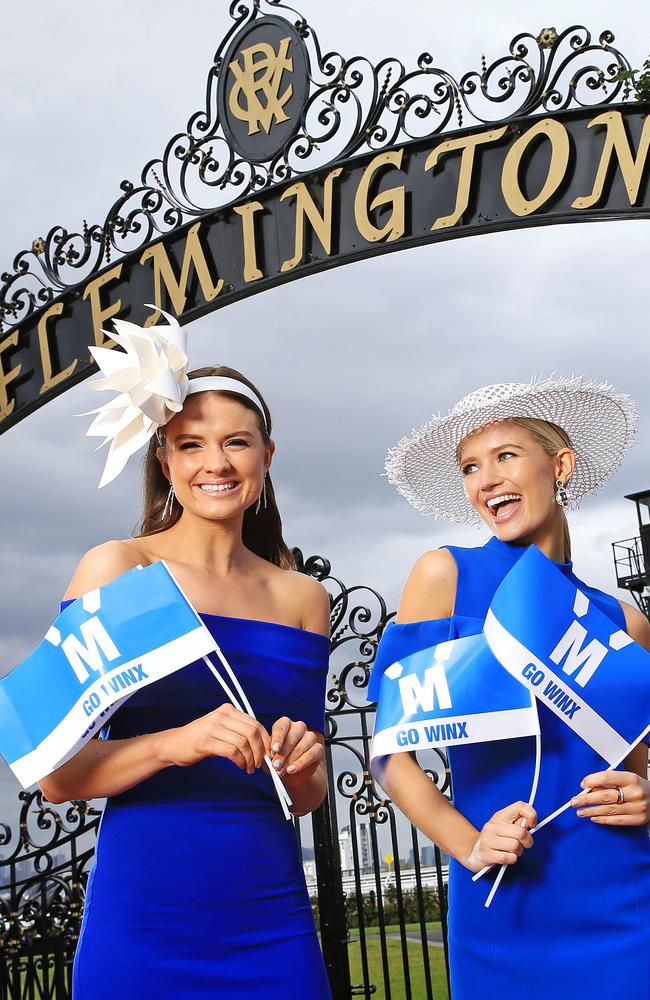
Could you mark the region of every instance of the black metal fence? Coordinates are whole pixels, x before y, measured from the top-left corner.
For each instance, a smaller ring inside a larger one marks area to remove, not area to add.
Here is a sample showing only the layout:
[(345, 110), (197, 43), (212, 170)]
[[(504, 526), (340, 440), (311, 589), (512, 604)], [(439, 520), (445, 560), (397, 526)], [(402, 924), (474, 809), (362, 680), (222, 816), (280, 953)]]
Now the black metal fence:
[[(330, 684), (328, 689), (326, 746), (329, 780), (328, 798), (314, 814), (296, 822), (324, 955), (335, 1000), (366, 996), (391, 1000), (441, 1000), (449, 996), (446, 930), (446, 868), (439, 852), (399, 815), (370, 774), (370, 747), (374, 710), (364, 697), (379, 637), (391, 616), (380, 594), (365, 585), (347, 588), (331, 574), (330, 562), (318, 556), (304, 560), (300, 550), (293, 550), (300, 569), (324, 583), (331, 595), (332, 646)], [(16, 822), (0, 824), (0, 1000), (66, 1000), (70, 997), (72, 962), (79, 932), (87, 877), (92, 863), (100, 811), (93, 803), (73, 802), (62, 808), (51, 806), (39, 792), (22, 792)], [(442, 791), (449, 791), (449, 774), (444, 755), (431, 753), (430, 761), (421, 761)]]

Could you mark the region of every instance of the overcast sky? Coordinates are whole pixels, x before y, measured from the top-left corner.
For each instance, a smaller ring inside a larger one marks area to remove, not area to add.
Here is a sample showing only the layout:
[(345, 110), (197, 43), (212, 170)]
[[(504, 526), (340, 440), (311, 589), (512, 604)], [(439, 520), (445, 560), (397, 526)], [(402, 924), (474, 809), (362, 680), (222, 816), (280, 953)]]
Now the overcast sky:
[[(638, 444), (610, 485), (571, 519), (577, 573), (593, 584), (615, 592), (610, 542), (636, 534), (635, 510), (623, 494), (650, 486), (650, 403), (648, 398), (647, 223), (633, 222), (543, 228), (460, 240), (393, 254), (300, 280), (220, 310), (190, 326), (191, 365), (227, 363), (247, 373), (263, 390), (274, 416), (277, 451), (273, 472), (288, 543), (331, 558), (335, 574), (349, 584), (368, 583), (394, 603), (411, 564), (422, 550), (448, 542), (476, 544), (485, 538), (479, 531), (443, 526), (422, 517), (392, 491), (382, 473), (385, 450), (405, 433), (477, 386), (557, 371), (607, 379), (640, 401), (641, 429)], [(3, 9), (0, 187), (1, 197), (0, 270), (10, 269), (15, 254), (58, 223), (76, 230), (84, 219), (101, 223), (123, 177), (136, 181), (142, 168), (203, 104), (206, 74), (229, 21), (226, 0), (83, 3), (79, 0), (35, 1)], [(139, 460), (99, 494), (96, 489), (104, 458), (84, 436), (87, 421), (74, 416), (97, 404), (84, 384), (66, 393), (1, 437), (3, 546), (0, 555), (2, 654), (0, 673), (12, 667), (43, 637), (81, 553), (101, 540), (130, 535), (140, 514)], [(322, 48), (379, 59), (392, 54), (412, 66), (423, 48), (432, 52), (437, 64), (457, 76), (505, 53), (510, 39), (520, 31), (585, 23), (596, 34), (610, 27), (633, 65), (639, 66), (650, 50), (650, 10), (646, 2), (513, 2), (442, 4), (426, 1), (304, 0), (300, 8), (317, 32)], [(18, 788), (7, 769), (0, 771), (0, 796)]]

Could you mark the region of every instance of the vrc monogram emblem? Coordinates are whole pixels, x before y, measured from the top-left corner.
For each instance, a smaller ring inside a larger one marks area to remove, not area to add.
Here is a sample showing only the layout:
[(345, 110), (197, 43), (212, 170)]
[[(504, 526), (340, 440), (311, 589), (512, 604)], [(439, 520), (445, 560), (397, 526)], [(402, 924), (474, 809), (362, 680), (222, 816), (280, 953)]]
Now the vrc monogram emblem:
[[(290, 83), (281, 94), (284, 71), (293, 72), (293, 59), (287, 57), (291, 39), (287, 37), (280, 40), (277, 53), (270, 43), (262, 42), (252, 45), (240, 53), (240, 57), (228, 64), (236, 81), (230, 93), (229, 106), (231, 113), (238, 119), (248, 124), (248, 135), (258, 134), (262, 127), (268, 136), (275, 118), (276, 124), (289, 120), (283, 108), (293, 95), (293, 87)], [(239, 58), (243, 59), (243, 68), (240, 64)], [(241, 103), (244, 98), (245, 106)]]

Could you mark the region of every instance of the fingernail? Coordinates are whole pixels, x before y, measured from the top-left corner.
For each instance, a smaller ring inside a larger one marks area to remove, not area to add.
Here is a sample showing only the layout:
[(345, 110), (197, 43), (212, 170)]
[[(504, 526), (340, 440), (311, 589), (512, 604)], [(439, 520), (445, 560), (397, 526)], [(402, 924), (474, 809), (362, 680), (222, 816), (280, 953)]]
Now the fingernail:
[(281, 748), (281, 743), (277, 742), (272, 745), (272, 749), (275, 753), (279, 752)]
[(584, 812), (586, 812), (582, 809), (578, 809), (577, 812), (577, 816), (580, 817), (584, 816)]
[(292, 774), (296, 772), (297, 769), (295, 765), (292, 765), (287, 768), (287, 772)]
[(579, 801), (577, 797), (574, 797), (571, 801), (571, 805), (574, 807), (576, 807), (579, 803)]
[(586, 788), (587, 786), (585, 780), (581, 781), (580, 786), (582, 788)]
[(282, 769), (282, 760), (278, 758), (273, 763), (274, 768), (278, 771)]

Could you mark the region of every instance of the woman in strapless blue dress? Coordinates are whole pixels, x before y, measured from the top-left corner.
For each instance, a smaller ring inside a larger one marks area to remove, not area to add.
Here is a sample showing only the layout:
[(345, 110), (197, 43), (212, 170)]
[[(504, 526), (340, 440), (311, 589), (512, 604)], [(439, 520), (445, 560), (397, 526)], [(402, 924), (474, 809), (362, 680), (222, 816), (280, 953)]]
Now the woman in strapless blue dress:
[[(449, 748), (453, 805), (440, 794), (408, 752), (384, 758), (375, 775), (403, 811), (452, 857), (449, 876), (449, 941), (452, 1000), (501, 1000), (519, 994), (530, 1000), (621, 997), (650, 999), (650, 787), (647, 780), (647, 747), (641, 743), (618, 770), (603, 771), (603, 760), (540, 702), (541, 768), (534, 809), (528, 804), (535, 764), (535, 741), (531, 737)], [(633, 435), (636, 411), (631, 401), (604, 385), (575, 379), (491, 387), (464, 398), (447, 417), (437, 417), (390, 452), (387, 467), (390, 480), (419, 510), (469, 522), (474, 511), (491, 527), (494, 537), (481, 548), (444, 547), (420, 558), (404, 589), (396, 624), (389, 625), (379, 646), (369, 693), (377, 697), (381, 672), (400, 658), (448, 639), (480, 633), (495, 590), (530, 544), (536, 544), (613, 622), (650, 650), (650, 626), (640, 611), (582, 583), (573, 575), (565, 507), (602, 483), (614, 471)], [(573, 796), (573, 806), (532, 838), (527, 831)], [(489, 909), (483, 904), (502, 864), (509, 866)], [(472, 882), (472, 875), (488, 865), (496, 866), (488, 876)], [(543, 608), (531, 607), (530, 614), (543, 614)]]
[(164, 559), (227, 657), (255, 712), (256, 720), (229, 704), (205, 663), (198, 661), (138, 692), (116, 711), (102, 734), (40, 784), (51, 801), (106, 797), (73, 973), (74, 1000), (189, 1000), (299, 997), (328, 1000), (330, 992), (308, 896), (294, 824), (285, 819), (264, 761), (265, 753), (288, 789), (297, 816), (317, 808), (326, 790), (323, 745), (325, 685), (329, 653), (327, 596), (320, 584), (291, 570), (292, 558), (282, 539), (281, 524), (268, 472), (273, 452), (270, 413), (258, 391), (240, 374), (224, 367), (192, 373), (184, 406), (151, 437), (145, 468), (145, 507), (141, 536), (98, 546), (84, 556), (65, 596), (71, 600), (133, 568)]

